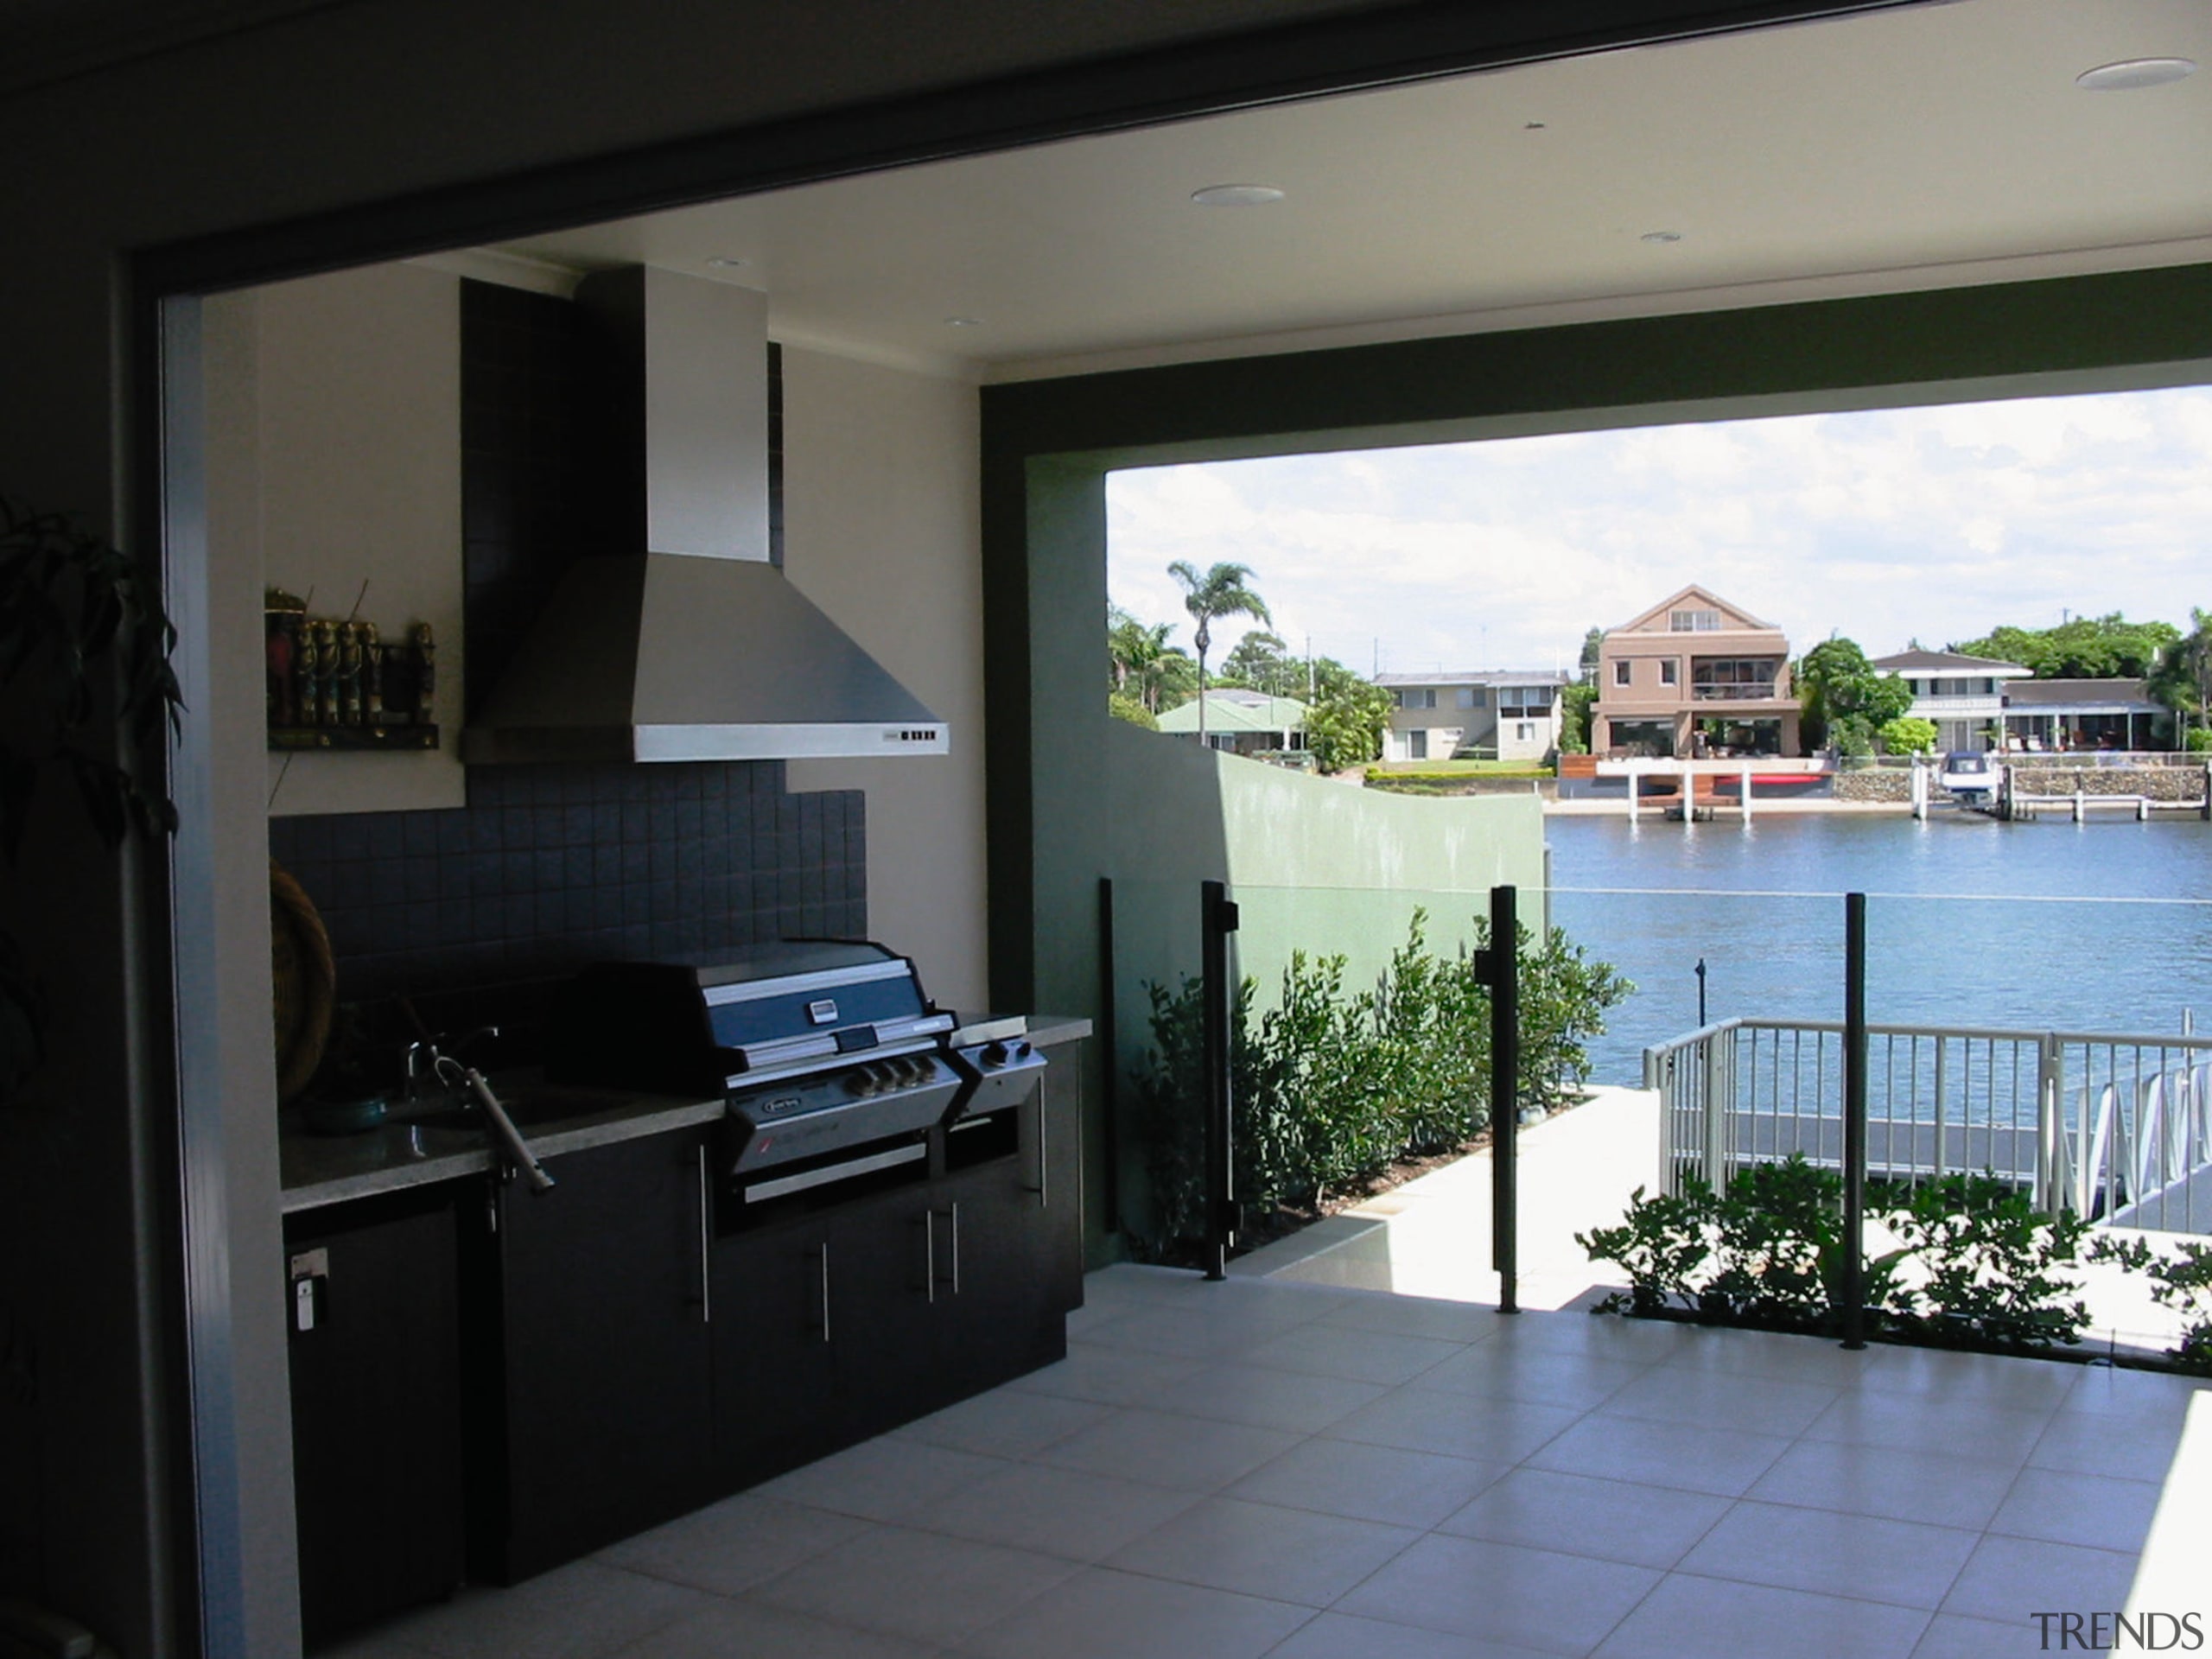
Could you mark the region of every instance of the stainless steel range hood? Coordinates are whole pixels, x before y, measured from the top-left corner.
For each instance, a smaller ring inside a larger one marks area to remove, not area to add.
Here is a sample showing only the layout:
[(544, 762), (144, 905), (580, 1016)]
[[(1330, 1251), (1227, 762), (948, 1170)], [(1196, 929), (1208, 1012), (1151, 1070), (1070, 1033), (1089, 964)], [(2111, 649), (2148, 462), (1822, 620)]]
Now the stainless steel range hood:
[(644, 267), (588, 277), (576, 296), (607, 328), (619, 441), (607, 463), (629, 546), (574, 562), (461, 741), (467, 762), (748, 760), (947, 753), (947, 728), (770, 563), (766, 296), (749, 290)]

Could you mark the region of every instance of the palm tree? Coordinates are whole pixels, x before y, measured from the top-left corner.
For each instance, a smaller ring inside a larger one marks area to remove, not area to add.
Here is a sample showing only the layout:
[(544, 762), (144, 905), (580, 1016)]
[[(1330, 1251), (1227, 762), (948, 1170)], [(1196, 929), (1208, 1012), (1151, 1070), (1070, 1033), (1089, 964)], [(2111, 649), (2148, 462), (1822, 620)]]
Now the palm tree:
[(1205, 742), (1205, 660), (1211, 644), (1210, 622), (1216, 618), (1243, 614), (1270, 626), (1272, 620), (1265, 603), (1246, 585), (1253, 572), (1241, 563), (1217, 563), (1202, 575), (1188, 562), (1178, 561), (1168, 566), (1168, 573), (1184, 588), (1185, 607), (1195, 620), (1194, 642), (1198, 667), (1199, 738), (1202, 747)]

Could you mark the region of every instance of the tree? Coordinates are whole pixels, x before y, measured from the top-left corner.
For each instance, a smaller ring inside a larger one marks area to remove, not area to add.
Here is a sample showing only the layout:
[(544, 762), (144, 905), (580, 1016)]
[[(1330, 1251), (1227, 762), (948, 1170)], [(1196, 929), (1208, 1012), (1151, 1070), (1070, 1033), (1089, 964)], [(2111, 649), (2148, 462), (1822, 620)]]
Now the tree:
[(1187, 561), (1176, 561), (1168, 567), (1168, 572), (1184, 589), (1185, 607), (1193, 619), (1199, 701), (1198, 737), (1202, 746), (1205, 741), (1205, 661), (1211, 643), (1211, 623), (1217, 619), (1237, 614), (1249, 615), (1263, 623), (1272, 623), (1267, 606), (1248, 584), (1253, 573), (1247, 565), (1229, 562), (1217, 563), (1202, 574)]
[(1288, 654), (1285, 642), (1274, 633), (1258, 629), (1247, 632), (1224, 660), (1216, 684), (1233, 682), (1272, 696), (1306, 699), (1309, 695), (1307, 664), (1304, 659)]
[(1108, 700), (1109, 715), (1147, 730), (1158, 731), (1159, 720), (1144, 704), (1119, 691), (1109, 691)]
[(1984, 637), (1948, 645), (1950, 652), (2021, 664), (2037, 678), (2145, 678), (2154, 671), (2163, 653), (2181, 639), (2180, 630), (2164, 621), (2129, 623), (2117, 612), (2096, 618), (2072, 618), (2056, 626), (2038, 631), (2002, 625)]
[(1122, 696), (1154, 715), (1182, 702), (1195, 670), (1187, 654), (1166, 643), (1171, 625), (1147, 625), (1117, 607), (1109, 612), (1109, 695)]
[(1794, 676), (1799, 690), (1808, 747), (1831, 746), (1846, 754), (1871, 753), (1876, 732), (1888, 721), (1906, 715), (1913, 696), (1902, 678), (1877, 673), (1857, 643), (1837, 635), (1810, 649), (1796, 666)]
[(1315, 695), (1306, 717), (1306, 745), (1320, 771), (1335, 772), (1376, 759), (1382, 753), (1382, 734), (1388, 724), (1391, 708), (1389, 693), (1363, 679), (1332, 658), (1323, 658), (1313, 663)]
[(2200, 733), (2212, 727), (2212, 612), (2193, 607), (2190, 613), (2191, 630), (2163, 654), (2151, 680), (2152, 693), (2177, 710), (2182, 728), (2178, 740), (2184, 749), (2196, 747), (2187, 727), (2193, 714)]
[(1883, 751), (1894, 755), (1931, 753), (1935, 751), (1939, 733), (1935, 722), (1921, 717), (1900, 715), (1884, 722), (1877, 731), (1876, 737)]
[(1562, 717), (1560, 748), (1563, 753), (1585, 753), (1590, 750), (1592, 712), (1598, 697), (1598, 688), (1592, 680), (1568, 684), (1561, 689)]
[(1605, 630), (1593, 626), (1586, 632), (1581, 648), (1579, 662), (1579, 677), (1583, 685), (1594, 688), (1599, 670)]

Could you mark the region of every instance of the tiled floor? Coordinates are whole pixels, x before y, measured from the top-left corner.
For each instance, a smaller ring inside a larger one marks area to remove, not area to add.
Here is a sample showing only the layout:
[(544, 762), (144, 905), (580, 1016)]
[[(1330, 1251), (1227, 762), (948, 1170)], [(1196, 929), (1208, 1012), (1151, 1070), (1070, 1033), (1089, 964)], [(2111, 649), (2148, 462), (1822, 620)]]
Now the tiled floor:
[(1342, 1288), (1122, 1268), (1093, 1276), (1066, 1362), (513, 1590), (472, 1592), (345, 1649), (346, 1659), (1514, 1659), (1524, 1656), (2010, 1656), (2043, 1651), (2035, 1611), (2190, 1611), (2212, 1627), (2212, 1391), (2147, 1373), (1878, 1347), (1855, 1355), (1819, 1340), (1428, 1301)]

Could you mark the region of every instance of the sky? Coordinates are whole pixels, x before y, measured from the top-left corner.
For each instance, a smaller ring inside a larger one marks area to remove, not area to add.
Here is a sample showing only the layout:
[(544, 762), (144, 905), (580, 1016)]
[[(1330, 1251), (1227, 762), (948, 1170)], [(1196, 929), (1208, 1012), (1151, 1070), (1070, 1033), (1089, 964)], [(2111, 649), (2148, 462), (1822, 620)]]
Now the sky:
[[(1693, 582), (1785, 631), (1794, 653), (1839, 632), (1875, 655), (1969, 639), (2003, 622), (2038, 628), (2086, 613), (2186, 624), (2191, 605), (2212, 608), (2212, 387), (1725, 422), (1141, 469), (1108, 480), (1110, 598), (1148, 623), (1174, 622), (1176, 643), (1190, 647), (1189, 625), (1167, 564), (1243, 562), (1291, 650), (1334, 657), (1361, 673), (1486, 668), (1573, 670), (1586, 629), (1622, 624)], [(1249, 624), (1216, 626), (1215, 664)]]

